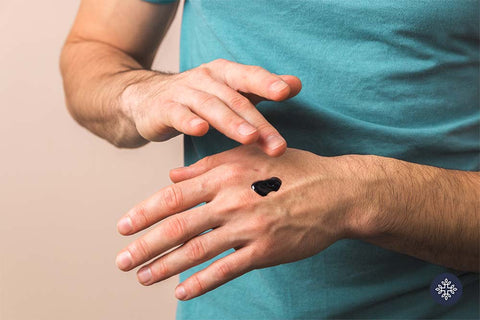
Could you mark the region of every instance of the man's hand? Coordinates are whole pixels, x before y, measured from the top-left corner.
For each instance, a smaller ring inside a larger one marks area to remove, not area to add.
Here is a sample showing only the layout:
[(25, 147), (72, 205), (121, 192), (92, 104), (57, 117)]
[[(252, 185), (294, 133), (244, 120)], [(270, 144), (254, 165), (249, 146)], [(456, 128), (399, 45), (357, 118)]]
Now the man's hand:
[(244, 65), (222, 59), (218, 59), (183, 73), (171, 75), (155, 74), (126, 87), (121, 96), (122, 109), (132, 120), (140, 135), (148, 141), (163, 141), (181, 133), (196, 136), (202, 136), (207, 132), (210, 125), (230, 138), (244, 144), (249, 144), (257, 141), (265, 153), (274, 156), (281, 155), (286, 149), (286, 142), (277, 131), (261, 114), (254, 105), (262, 100), (285, 100), (298, 94), (301, 89), (300, 79), (290, 75), (281, 76), (275, 75), (260, 67)]
[[(272, 158), (262, 153), (256, 145), (243, 146), (205, 158), (188, 167), (171, 170), (170, 176), (174, 184), (161, 190), (129, 211), (117, 224), (120, 234), (130, 235), (158, 223), (147, 233), (133, 242), (117, 255), (117, 265), (121, 270), (128, 271), (155, 258), (138, 271), (138, 279), (142, 284), (149, 285), (172, 276), (210, 259), (231, 248), (236, 250), (188, 278), (177, 287), (176, 296), (180, 299), (191, 299), (217, 287), (251, 270), (299, 260), (316, 254), (337, 240), (344, 238), (361, 239), (382, 247), (455, 269), (478, 272), (479, 247), (480, 177), (479, 173), (443, 169), (375, 156), (350, 155), (326, 158), (302, 150), (288, 149), (281, 157)], [(280, 189), (263, 197), (251, 189), (251, 183), (277, 176), (283, 181)]]
[(262, 100), (285, 100), (298, 94), (301, 89), (301, 81), (294, 76), (274, 74), (258, 66), (250, 66), (219, 59), (179, 74), (166, 74), (150, 70), (155, 53), (175, 14), (179, 2), (164, 4), (155, 4), (137, 0), (82, 0), (77, 17), (63, 49), (60, 63), (64, 84), (67, 107), (78, 123), (117, 146), (130, 148), (142, 146), (150, 141), (164, 141), (180, 133), (198, 136), (205, 134), (210, 126), (242, 144), (249, 144), (257, 141), (264, 152), (271, 156), (278, 156), (286, 150), (286, 142), (256, 109), (255, 104)]
[[(215, 288), (251, 270), (299, 260), (314, 255), (345, 235), (347, 216), (355, 203), (354, 193), (356, 182), (351, 157), (324, 158), (302, 150), (289, 149), (279, 158), (268, 157), (254, 145), (240, 147), (203, 159), (189, 167), (172, 170), (170, 176), (175, 183), (158, 192), (129, 211), (118, 223), (118, 229), (121, 234), (130, 235), (161, 221), (147, 233), (133, 242), (117, 255), (117, 265), (122, 270), (127, 271), (156, 258), (138, 271), (138, 280), (146, 286), (175, 275), (210, 259), (231, 248), (236, 251), (216, 261), (208, 267), (190, 277), (177, 287), (176, 296), (180, 299), (191, 299)], [(251, 183), (274, 177), (278, 177), (283, 181), (280, 189), (263, 197), (251, 189)], [(181, 246), (168, 253), (163, 253), (181, 244)], [(203, 202), (207, 204), (193, 208)]]

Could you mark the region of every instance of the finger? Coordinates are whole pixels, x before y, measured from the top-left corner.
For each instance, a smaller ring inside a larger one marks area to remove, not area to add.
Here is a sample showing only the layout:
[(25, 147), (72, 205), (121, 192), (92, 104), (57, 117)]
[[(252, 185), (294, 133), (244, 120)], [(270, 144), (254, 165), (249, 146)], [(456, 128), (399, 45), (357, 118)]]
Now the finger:
[(177, 183), (186, 180), (191, 179), (209, 170), (206, 168), (202, 168), (180, 167), (182, 168), (177, 168), (170, 170), (170, 178), (172, 182)]
[(184, 93), (178, 99), (179, 102), (189, 107), (194, 112), (218, 130), (230, 138), (244, 144), (254, 143), (258, 138), (258, 132), (255, 127), (254, 127), (232, 110), (219, 98), (206, 92), (192, 89), (186, 89)]
[(207, 177), (199, 177), (196, 179), (192, 179), (168, 186), (159, 191), (133, 208), (118, 221), (117, 228), (120, 234), (127, 235), (132, 234), (144, 229), (161, 220), (173, 214), (186, 210), (204, 202), (209, 202), (213, 197), (216, 191), (216, 187), (212, 179), (207, 179)]
[(246, 246), (220, 259), (215, 261), (206, 268), (194, 274), (178, 285), (175, 291), (176, 299), (184, 300), (188, 300), (201, 295), (218, 287), (223, 284), (236, 278), (252, 270), (253, 270), (252, 263), (252, 250), (250, 246)]
[(290, 87), (290, 93), (287, 97), (287, 99), (289, 99), (299, 94), (302, 88), (302, 84), (301, 80), (297, 77), (292, 75), (279, 75), (280, 78), (287, 83)]
[(259, 143), (265, 153), (271, 156), (277, 156), (282, 154), (286, 149), (286, 141), (278, 132), (264, 117), (248, 99), (228, 86), (212, 79), (210, 80), (205, 80), (200, 86), (202, 90), (218, 97), (232, 110), (255, 127), (259, 133)]
[(117, 256), (116, 262), (119, 269), (126, 271), (130, 270), (172, 248), (181, 244), (203, 232), (209, 229), (217, 227), (220, 223), (220, 216), (211, 214), (213, 208), (207, 204), (169, 217), (164, 220), (157, 226), (153, 229), (137, 239), (120, 252)]
[(191, 239), (178, 248), (153, 261), (149, 264), (141, 268), (137, 273), (137, 277), (140, 283), (144, 285), (149, 285), (166, 279), (197, 265), (209, 260), (214, 257), (231, 248), (239, 246), (244, 240), (239, 238), (234, 238), (230, 235), (233, 234), (223, 226)]
[[(280, 77), (259, 66), (245, 65), (230, 61), (224, 60), (216, 60), (211, 66), (213, 72), (212, 75), (233, 89), (242, 92), (255, 94), (269, 100), (280, 101), (285, 99), (290, 95), (291, 89), (288, 83), (287, 83)], [(223, 70), (220, 72), (217, 70)]]
[[(291, 89), (290, 93), (286, 99), (289, 99), (295, 96), (300, 92), (302, 88), (302, 84), (299, 78), (291, 75), (279, 75), (279, 77), (283, 80), (289, 85)], [(262, 101), (269, 100), (265, 98), (251, 93), (242, 93), (242, 95), (243, 95), (247, 98), (255, 105), (261, 102)]]
[(203, 174), (212, 169), (224, 163), (232, 162), (238, 157), (236, 152), (232, 152), (231, 150), (227, 150), (218, 154), (207, 156), (190, 165), (185, 167), (175, 168), (169, 171), (169, 175), (171, 180), (175, 183), (196, 177)]
[(169, 172), (169, 176), (170, 180), (174, 183), (176, 183), (189, 179), (190, 174), (189, 173), (187, 167), (179, 167), (177, 168), (171, 169)]
[[(190, 179), (205, 173), (220, 164), (220, 160), (218, 158), (218, 154), (213, 156), (208, 156), (201, 159), (193, 164), (189, 166), (182, 167), (171, 169), (169, 173), (170, 180), (175, 183)], [(222, 162), (228, 161), (226, 159), (222, 159)]]
[(189, 108), (181, 104), (175, 103), (168, 107), (168, 111), (166, 114), (167, 120), (167, 124), (169, 125), (178, 131), (184, 133), (188, 135), (197, 136), (201, 136), (207, 133), (209, 127), (208, 123), (197, 115), (192, 112)]

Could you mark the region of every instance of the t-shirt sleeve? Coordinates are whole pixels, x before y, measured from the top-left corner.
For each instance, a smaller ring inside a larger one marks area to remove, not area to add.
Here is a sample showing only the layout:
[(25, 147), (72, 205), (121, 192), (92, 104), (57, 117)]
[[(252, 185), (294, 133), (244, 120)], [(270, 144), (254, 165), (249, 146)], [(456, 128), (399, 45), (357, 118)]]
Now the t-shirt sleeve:
[(152, 3), (161, 4), (172, 3), (177, 1), (179, 0), (143, 0), (143, 1)]

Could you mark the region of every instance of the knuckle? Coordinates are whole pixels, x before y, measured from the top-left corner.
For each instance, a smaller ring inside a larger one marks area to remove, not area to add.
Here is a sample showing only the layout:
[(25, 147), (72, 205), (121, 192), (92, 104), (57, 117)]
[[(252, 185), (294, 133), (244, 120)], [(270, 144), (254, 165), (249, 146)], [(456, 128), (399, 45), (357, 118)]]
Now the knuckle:
[[(218, 199), (223, 202), (221, 206), (215, 213), (215, 217), (224, 223), (228, 222), (231, 217), (239, 213), (243, 214), (247, 212), (250, 212), (249, 208), (250, 206), (244, 202), (237, 198), (231, 199), (227, 202), (224, 201), (225, 197), (223, 197)], [(244, 225), (239, 228), (243, 231), (244, 227), (246, 229)]]
[(209, 95), (205, 95), (201, 97), (200, 97), (197, 103), (198, 103), (198, 106), (205, 108), (212, 105), (212, 104), (216, 104), (218, 102), (218, 98), (214, 97), (216, 96)]
[(264, 234), (268, 231), (271, 226), (272, 223), (271, 218), (264, 214), (261, 214), (251, 217), (250, 224), (250, 228), (252, 232), (263, 235)]
[(144, 238), (140, 238), (135, 241), (133, 248), (128, 249), (131, 253), (133, 257), (138, 257), (136, 258), (145, 257), (150, 257), (152, 252), (150, 247), (148, 243), (146, 242)]
[(199, 275), (193, 275), (191, 278), (191, 287), (194, 293), (202, 293), (206, 291), (206, 287), (202, 282), (198, 276)]
[(261, 124), (257, 126), (257, 129), (260, 133), (261, 131), (263, 135), (268, 136), (272, 134), (278, 134), (278, 133), (271, 124), (266, 121), (268, 120), (263, 120)]
[(219, 278), (221, 279), (225, 279), (230, 278), (233, 274), (233, 270), (232, 266), (228, 263), (224, 261), (220, 260), (218, 260), (215, 265), (215, 271)]
[(191, 240), (186, 244), (185, 253), (186, 256), (192, 264), (203, 259), (206, 255), (206, 249), (202, 240), (195, 238)]
[(212, 191), (212, 186), (214, 186), (213, 181), (213, 179), (207, 179), (203, 178), (202, 180), (201, 178), (199, 182), (200, 186), (200, 190), (205, 193), (205, 196), (209, 196), (213, 190)]
[(213, 65), (220, 66), (227, 64), (229, 61), (225, 59), (221, 58), (219, 58), (214, 60), (210, 63)]
[(211, 71), (209, 70), (207, 65), (202, 65), (198, 67), (196, 67), (194, 72), (195, 76), (200, 78), (201, 79), (208, 78), (206, 77), (211, 77)]
[(252, 212), (254, 211), (257, 204), (256, 199), (258, 195), (256, 195), (254, 191), (250, 189), (248, 189), (238, 194), (236, 202), (237, 203), (237, 207), (241, 207), (244, 210), (248, 212)]
[(223, 118), (222, 121), (222, 122), (226, 128), (238, 128), (241, 124), (245, 122), (245, 120), (241, 118), (236, 114), (234, 113)]
[(133, 208), (129, 216), (132, 221), (133, 224), (137, 227), (141, 227), (145, 226), (149, 224), (148, 214), (146, 208), (142, 205), (136, 206), (138, 207)]
[(245, 169), (241, 164), (237, 163), (229, 163), (224, 166), (225, 176), (224, 176), (226, 180), (234, 180), (240, 177), (245, 173)]
[(153, 264), (151, 268), (152, 276), (157, 280), (159, 280), (167, 276), (169, 271), (166, 263), (164, 259), (160, 259)]
[(177, 239), (183, 238), (183, 237), (186, 233), (186, 223), (184, 218), (180, 216), (175, 216), (166, 221), (165, 229), (165, 233), (168, 238)]
[(264, 259), (269, 256), (270, 252), (272, 251), (272, 247), (271, 243), (264, 241), (262, 241), (257, 244), (254, 251), (251, 253), (252, 257), (252, 261), (256, 261), (258, 256)]
[(253, 65), (248, 67), (249, 71), (249, 72), (253, 74), (254, 75), (262, 75), (265, 71), (265, 69), (259, 66), (255, 66)]
[(172, 210), (177, 208), (180, 207), (183, 201), (183, 196), (180, 188), (179, 188), (175, 185), (171, 185), (164, 189), (163, 196), (163, 201), (166, 208)]
[(238, 173), (244, 171), (244, 165), (238, 162), (230, 162), (225, 165), (229, 168), (229, 170), (235, 173)]
[(239, 94), (236, 94), (230, 98), (230, 103), (234, 110), (237, 111), (241, 112), (244, 111), (249, 110), (252, 106), (249, 100), (245, 97)]
[(263, 267), (262, 266), (262, 262), (264, 255), (259, 255), (254, 248), (248, 248), (250, 249), (246, 250), (245, 257), (246, 255), (246, 260), (250, 262), (248, 266), (246, 267), (246, 271), (249, 271)]

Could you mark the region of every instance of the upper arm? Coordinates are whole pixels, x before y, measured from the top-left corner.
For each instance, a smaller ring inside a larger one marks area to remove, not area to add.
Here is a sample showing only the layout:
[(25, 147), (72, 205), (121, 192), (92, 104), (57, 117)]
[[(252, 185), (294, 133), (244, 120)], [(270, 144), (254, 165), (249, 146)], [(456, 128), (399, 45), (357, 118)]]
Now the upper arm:
[[(151, 65), (156, 51), (160, 43), (172, 21), (178, 6), (178, 0), (170, 3), (155, 4), (140, 0), (82, 0), (78, 13), (66, 42), (91, 41), (98, 41), (112, 46), (130, 55), (145, 67)], [(162, 0), (149, 0), (153, 2), (162, 2)]]

